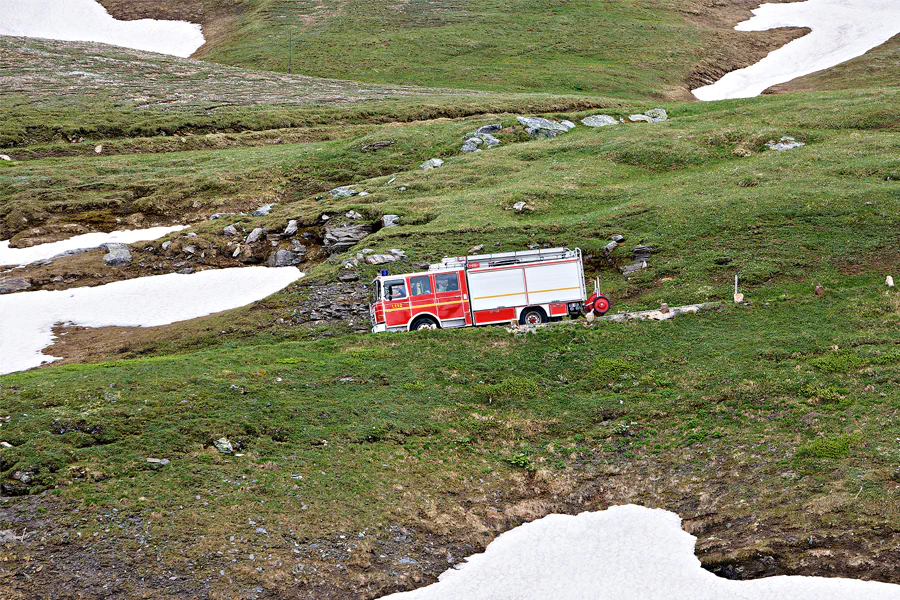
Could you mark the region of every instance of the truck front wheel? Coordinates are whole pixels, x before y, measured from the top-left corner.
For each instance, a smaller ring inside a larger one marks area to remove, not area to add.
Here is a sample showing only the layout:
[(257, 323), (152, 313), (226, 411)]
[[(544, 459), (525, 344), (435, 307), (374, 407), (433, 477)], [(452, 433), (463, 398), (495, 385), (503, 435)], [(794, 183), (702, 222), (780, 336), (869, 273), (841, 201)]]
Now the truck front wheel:
[(434, 330), (439, 328), (439, 325), (437, 321), (430, 317), (420, 317), (412, 323), (410, 327), (410, 331)]
[(538, 308), (528, 308), (523, 310), (520, 316), (520, 324), (525, 325), (536, 325), (546, 323), (548, 320), (546, 315), (542, 309)]

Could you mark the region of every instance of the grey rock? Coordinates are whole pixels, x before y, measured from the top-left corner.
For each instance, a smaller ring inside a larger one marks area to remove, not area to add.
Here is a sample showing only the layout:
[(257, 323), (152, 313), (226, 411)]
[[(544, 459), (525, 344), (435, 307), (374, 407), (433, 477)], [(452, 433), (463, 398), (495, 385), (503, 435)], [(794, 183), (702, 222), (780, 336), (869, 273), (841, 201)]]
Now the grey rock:
[(230, 225), (223, 228), (223, 234), (227, 237), (234, 237), (239, 235), (238, 231), (234, 225)]
[(610, 237), (611, 240), (616, 242), (619, 243), (623, 242), (625, 239), (625, 237), (619, 234), (615, 234)]
[(291, 251), (282, 249), (271, 255), (269, 259), (269, 265), (273, 267), (286, 267), (296, 264), (298, 258), (297, 254)]
[(197, 250), (196, 246), (192, 245), (190, 245), (183, 248), (183, 252), (191, 255), (196, 254)]
[(795, 138), (786, 136), (777, 141), (771, 140), (765, 144), (770, 150), (781, 151), (793, 149), (799, 147), (805, 146), (805, 142), (798, 142)]
[(651, 256), (652, 252), (652, 248), (642, 245), (636, 246), (632, 251), (632, 252), (635, 261), (644, 261), (648, 260)]
[(221, 453), (225, 454), (229, 454), (233, 453), (233, 445), (228, 439), (223, 437), (215, 441), (214, 444), (215, 448)]
[(620, 124), (615, 118), (609, 115), (602, 114), (600, 115), (592, 115), (581, 119), (582, 124), (589, 127), (600, 127), (616, 125)]
[(473, 137), (466, 140), (462, 146), (461, 151), (465, 153), (470, 153), (478, 151), (480, 146), (484, 143), (482, 139), (477, 137)]
[(399, 258), (406, 257), (405, 252), (399, 249), (390, 249), (389, 252), (390, 254)]
[(107, 265), (114, 266), (125, 266), (130, 264), (132, 260), (132, 256), (127, 245), (118, 243), (107, 243), (100, 246), (109, 252), (102, 258)]
[(401, 192), (408, 190), (407, 189), (407, 187), (403, 186), (402, 186), (397, 189)]
[(443, 160), (437, 158), (433, 158), (426, 161), (419, 166), (420, 169), (427, 170), (440, 167), (444, 164)]
[(629, 121), (634, 122), (652, 122), (652, 118), (646, 115), (642, 114), (634, 114), (629, 116)]
[(260, 240), (264, 233), (264, 229), (259, 227), (253, 229), (246, 239), (245, 242), (249, 244), (254, 243)]
[(368, 191), (363, 191), (358, 194), (359, 197), (364, 197), (370, 195), (370, 192)]
[(365, 261), (367, 264), (374, 265), (390, 263), (398, 260), (401, 257), (390, 254), (373, 254), (366, 257)]
[(371, 234), (371, 226), (367, 224), (350, 224), (340, 226), (326, 227), (326, 232), (324, 237), (325, 247), (332, 253), (340, 252), (350, 248), (366, 237)]
[(544, 118), (536, 117), (517, 117), (517, 121), (521, 124), (526, 127), (526, 131), (531, 137), (546, 138), (553, 137), (568, 132), (569, 128), (559, 122)]
[(341, 186), (333, 189), (329, 192), (334, 199), (346, 198), (354, 196), (358, 194), (358, 191), (353, 190), (351, 186)]
[(394, 183), (395, 182), (397, 178), (396, 177), (392, 177), (389, 181), (386, 182), (386, 185), (390, 185)]
[(147, 458), (147, 462), (151, 469), (157, 470), (158, 469), (169, 464), (171, 462), (167, 459)]
[(483, 133), (478, 135), (478, 136), (484, 143), (487, 147), (495, 147), (501, 144), (500, 140), (492, 135)]
[(360, 220), (364, 217), (359, 213), (357, 211), (351, 210), (345, 214), (345, 218), (356, 220)]
[(482, 250), (483, 250), (484, 246), (482, 245), (478, 245), (471, 247), (467, 252), (467, 254), (471, 255)]
[(287, 236), (292, 236), (296, 234), (298, 230), (298, 224), (297, 220), (289, 220), (288, 224), (282, 235)]
[(266, 216), (270, 214), (273, 207), (273, 204), (270, 203), (260, 207), (250, 214), (255, 217), (259, 217)]
[(400, 216), (392, 214), (387, 215), (383, 215), (381, 219), (382, 226), (386, 228), (398, 226), (398, 222), (400, 218)]
[(31, 284), (29, 280), (23, 278), (13, 277), (0, 277), (0, 294), (7, 294), (25, 290), (30, 288)]
[(499, 132), (502, 130), (502, 124), (498, 123), (478, 127), (473, 133), (475, 135), (487, 134), (491, 134)]
[(6, 155), (0, 155), (0, 160), (7, 161), (12, 161), (12, 159), (10, 156)]
[(512, 208), (517, 212), (521, 213), (525, 208), (526, 206), (526, 202), (524, 201), (519, 201), (514, 204)]
[(574, 129), (576, 126), (574, 123), (568, 120), (561, 120), (560, 123), (562, 125), (568, 130)]
[(668, 117), (667, 113), (664, 109), (658, 108), (654, 108), (656, 109), (651, 109), (645, 112), (646, 116), (650, 117), (651, 121), (656, 122), (660, 122), (667, 121)]
[(351, 270), (346, 270), (339, 274), (338, 279), (343, 282), (353, 282), (359, 280), (359, 275), (355, 271)]
[(171, 241), (165, 241), (167, 242), (163, 242), (161, 245), (162, 250), (165, 251), (171, 246)]

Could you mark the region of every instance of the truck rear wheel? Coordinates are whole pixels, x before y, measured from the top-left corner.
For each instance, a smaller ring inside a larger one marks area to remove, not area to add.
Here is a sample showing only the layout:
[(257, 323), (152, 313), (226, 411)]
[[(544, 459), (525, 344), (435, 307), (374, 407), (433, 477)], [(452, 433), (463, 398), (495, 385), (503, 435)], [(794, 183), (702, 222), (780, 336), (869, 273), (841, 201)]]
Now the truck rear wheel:
[(546, 315), (542, 309), (538, 308), (528, 308), (523, 310), (520, 316), (520, 324), (525, 325), (534, 325), (546, 323), (548, 320)]
[(439, 323), (434, 319), (430, 317), (419, 317), (412, 323), (410, 327), (410, 331), (434, 330), (440, 328)]

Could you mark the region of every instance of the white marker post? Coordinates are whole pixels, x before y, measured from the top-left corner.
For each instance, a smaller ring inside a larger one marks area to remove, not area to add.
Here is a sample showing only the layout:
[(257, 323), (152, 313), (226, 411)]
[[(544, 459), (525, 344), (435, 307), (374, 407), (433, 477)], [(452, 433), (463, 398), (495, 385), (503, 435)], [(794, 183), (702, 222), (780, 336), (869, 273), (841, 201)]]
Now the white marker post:
[(736, 273), (735, 277), (734, 292), (734, 303), (740, 303), (744, 300), (744, 295), (738, 292), (738, 276)]

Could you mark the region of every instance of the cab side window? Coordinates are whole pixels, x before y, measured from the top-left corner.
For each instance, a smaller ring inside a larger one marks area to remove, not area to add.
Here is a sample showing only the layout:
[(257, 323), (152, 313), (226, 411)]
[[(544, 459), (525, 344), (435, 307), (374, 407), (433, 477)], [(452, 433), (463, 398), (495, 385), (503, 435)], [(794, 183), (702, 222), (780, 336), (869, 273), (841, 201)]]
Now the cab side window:
[(459, 283), (457, 273), (449, 273), (443, 274), (435, 275), (435, 282), (437, 293), (441, 293), (459, 291)]
[(405, 282), (401, 281), (393, 281), (385, 283), (385, 296), (387, 300), (392, 300), (405, 299), (407, 296)]
[(426, 275), (427, 276), (420, 276), (411, 278), (410, 281), (411, 292), (412, 296), (432, 295), (432, 290), (430, 277)]

